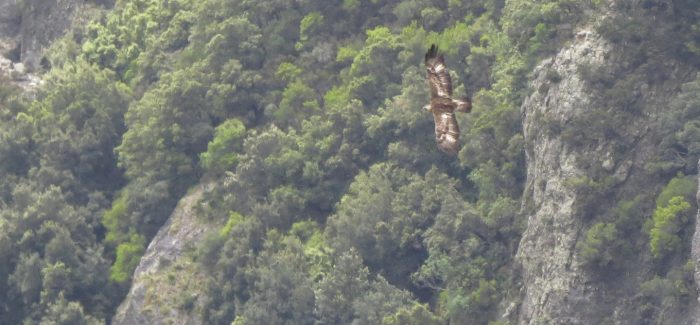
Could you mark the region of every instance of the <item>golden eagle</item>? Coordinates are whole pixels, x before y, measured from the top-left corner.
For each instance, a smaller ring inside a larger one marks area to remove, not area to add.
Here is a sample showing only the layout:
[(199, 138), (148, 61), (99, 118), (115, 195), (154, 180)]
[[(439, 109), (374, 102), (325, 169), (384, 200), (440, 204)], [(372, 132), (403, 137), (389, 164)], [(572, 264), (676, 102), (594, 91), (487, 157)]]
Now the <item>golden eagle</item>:
[(452, 99), (452, 87), (450, 75), (445, 65), (443, 55), (438, 52), (438, 47), (433, 43), (425, 55), (425, 62), (427, 73), (427, 79), (430, 86), (431, 95), (430, 104), (424, 107), (429, 111), (433, 113), (435, 125), (435, 137), (439, 149), (450, 155), (456, 154), (459, 150), (460, 146), (458, 140), (460, 131), (455, 116), (455, 111), (463, 112), (467, 113), (471, 111), (471, 102), (468, 98), (458, 99)]

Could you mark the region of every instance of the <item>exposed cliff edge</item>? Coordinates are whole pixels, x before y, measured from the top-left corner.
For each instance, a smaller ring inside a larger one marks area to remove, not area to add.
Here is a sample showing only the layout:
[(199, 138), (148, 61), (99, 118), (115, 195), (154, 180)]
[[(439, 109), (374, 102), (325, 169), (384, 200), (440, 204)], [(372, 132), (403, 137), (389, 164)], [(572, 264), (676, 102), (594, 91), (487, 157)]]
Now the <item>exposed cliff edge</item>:
[(211, 190), (212, 183), (202, 183), (193, 188), (187, 195), (182, 198), (166, 223), (158, 232), (149, 245), (134, 273), (129, 293), (118, 309), (112, 321), (114, 325), (149, 324), (198, 324), (202, 321), (193, 313), (188, 312), (197, 307), (198, 290), (204, 282), (196, 264), (188, 254), (212, 227), (197, 217), (195, 209), (205, 193)]
[[(600, 35), (595, 25), (580, 29), (573, 41), (552, 58), (544, 61), (535, 69), (532, 84), (533, 93), (523, 103), (523, 128), (526, 141), (527, 181), (522, 203), (529, 220), (516, 257), (522, 268), (522, 298), (518, 324), (642, 324), (647, 316), (638, 302), (640, 284), (653, 276), (648, 254), (634, 254), (624, 264), (595, 273), (582, 262), (579, 245), (594, 222), (602, 220), (622, 201), (644, 192), (657, 193), (664, 182), (659, 175), (645, 171), (645, 164), (657, 154), (658, 140), (650, 130), (659, 117), (659, 113), (694, 73), (671, 59), (656, 70), (661, 76), (647, 77), (651, 72), (639, 69), (627, 60), (625, 44), (613, 44)], [(626, 108), (606, 99), (604, 93), (622, 80), (633, 104)], [(648, 243), (638, 229), (637, 234), (627, 240), (636, 251), (648, 251)], [(663, 322), (680, 323), (687, 319), (685, 315), (666, 315)], [(605, 74), (607, 85), (595, 87), (593, 74)], [(640, 226), (648, 215), (638, 215)], [(646, 76), (638, 79), (627, 78), (634, 75)]]
[(75, 23), (82, 24), (92, 17), (90, 9), (96, 6), (86, 1), (76, 0), (57, 0), (43, 1), (30, 0), (26, 1), (10, 0), (0, 0), (0, 75), (6, 76), (15, 84), (24, 90), (32, 91), (42, 82), (37, 70), (41, 67), (44, 50), (50, 46), (52, 42), (65, 34)]
[[(585, 323), (577, 307), (582, 301), (592, 301), (594, 289), (585, 285), (586, 281), (574, 256), (573, 251), (582, 229), (581, 212), (575, 208), (577, 195), (566, 187), (566, 180), (585, 174), (577, 164), (581, 155), (590, 153), (577, 152), (557, 134), (550, 134), (544, 126), (548, 119), (563, 125), (575, 114), (585, 114), (587, 110), (593, 109), (591, 94), (577, 72), (578, 65), (583, 62), (599, 66), (605, 64), (605, 55), (611, 51), (610, 45), (589, 29), (578, 33), (575, 42), (552, 59), (545, 62), (536, 69), (536, 77), (533, 83), (538, 90), (527, 99), (523, 106), (524, 118), (523, 125), (524, 133), (529, 145), (526, 149), (527, 169), (526, 205), (532, 206), (534, 211), (529, 217), (529, 222), (520, 245), (518, 258), (524, 267), (525, 294), (520, 317), (521, 322), (536, 324), (550, 319), (553, 323)], [(562, 79), (544, 92), (537, 88), (551, 83), (547, 80), (547, 71), (555, 71)]]
[[(700, 210), (698, 210), (696, 217), (695, 232), (694, 232), (691, 250), (691, 257), (695, 264), (694, 280), (696, 287), (700, 292), (700, 222), (697, 221), (700, 220)], [(694, 308), (690, 313), (691, 319), (695, 320), (689, 323), (696, 325), (700, 325), (700, 299), (698, 299), (695, 304)], [(696, 194), (696, 201), (700, 207), (700, 176), (699, 178), (699, 183), (698, 190)], [(700, 171), (700, 161), (698, 161), (698, 171)]]
[[(12, 56), (11, 52), (19, 48), (19, 36), (21, 28), (21, 13), (20, 8), (16, 0), (0, 0), (0, 54), (7, 57)], [(17, 59), (19, 59), (19, 53), (14, 53)]]
[(31, 0), (27, 1), (9, 0), (0, 0), (0, 54), (17, 63), (23, 63), (30, 71), (39, 67), (43, 50), (47, 47), (56, 39), (62, 36), (78, 18), (85, 16), (86, 10), (93, 5), (86, 1), (80, 0), (59, 0), (39, 1)]

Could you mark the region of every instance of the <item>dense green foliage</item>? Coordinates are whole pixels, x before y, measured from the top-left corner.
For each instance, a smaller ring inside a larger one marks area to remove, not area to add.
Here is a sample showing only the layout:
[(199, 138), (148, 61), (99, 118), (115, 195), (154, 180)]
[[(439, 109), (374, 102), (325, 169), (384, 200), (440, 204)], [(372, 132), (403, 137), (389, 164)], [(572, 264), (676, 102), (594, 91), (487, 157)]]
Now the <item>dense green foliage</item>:
[(688, 221), (681, 217), (691, 208), (690, 204), (685, 201), (679, 195), (671, 199), (666, 207), (661, 207), (654, 212), (653, 219), (653, 227), (650, 231), (650, 245), (652, 254), (655, 258), (659, 258), (678, 249), (681, 244), (681, 238), (676, 235), (681, 229), (682, 225)]
[[(147, 245), (186, 191), (202, 178), (218, 180), (198, 209), (201, 218), (221, 226), (194, 249), (198, 267), (205, 273), (203, 296), (184, 298), (179, 308), (191, 311), (196, 302), (204, 306), (198, 318), (208, 324), (485, 324), (499, 319), (498, 306), (514, 288), (511, 264), (525, 222), (520, 203), (525, 181), (525, 163), (520, 106), (528, 90), (526, 77), (537, 62), (560, 47), (598, 1), (543, 0), (537, 1), (211, 0), (122, 0), (88, 26), (75, 28), (45, 55), (52, 65), (36, 98), (25, 97), (5, 80), (0, 81), (0, 258), (0, 323), (101, 323), (112, 316)], [(643, 219), (655, 211), (648, 227), (650, 253), (656, 258), (677, 258), (689, 219), (683, 214), (690, 206), (685, 196), (695, 182), (673, 179), (654, 207), (643, 204), (643, 196), (625, 198), (590, 225), (579, 246), (583, 263), (596, 272), (623, 264), (630, 245), (619, 238), (642, 233)], [(432, 117), (421, 108), (428, 98), (422, 66), (423, 53), (432, 42), (445, 50), (456, 93), (473, 96), (474, 112), (459, 117), (464, 145), (456, 158), (446, 157), (434, 147)], [(665, 156), (648, 164), (666, 180), (679, 171), (689, 172), (700, 154), (696, 144), (700, 114), (699, 81), (687, 83), (657, 127)], [(624, 109), (611, 112), (613, 125), (635, 110), (628, 80), (597, 80), (593, 71), (587, 81), (615, 86), (606, 94)], [(592, 208), (611, 186), (610, 180), (594, 173), (571, 181)], [(696, 61), (700, 32), (682, 38), (682, 60)], [(667, 276), (647, 284), (650, 291), (684, 277), (677, 267)], [(611, 135), (606, 124), (582, 137), (580, 145)], [(630, 35), (609, 33), (610, 38), (624, 40)], [(561, 135), (577, 138), (582, 129)], [(691, 0), (678, 3), (698, 10)], [(587, 121), (572, 122), (583, 128)]]
[(214, 139), (208, 145), (207, 151), (200, 155), (200, 160), (204, 169), (213, 172), (226, 170), (234, 166), (238, 159), (236, 153), (239, 152), (242, 145), (242, 141), (245, 135), (245, 126), (240, 120), (232, 119), (224, 122), (216, 127)]
[(681, 253), (689, 251), (689, 243), (687, 239), (690, 235), (689, 225), (691, 216), (695, 212), (690, 208), (696, 206), (694, 197), (698, 187), (697, 181), (695, 176), (685, 176), (680, 174), (668, 183), (660, 193), (656, 201), (656, 207), (651, 218), (646, 226), (648, 234), (650, 238), (650, 248), (652, 255), (655, 259), (663, 259), (670, 255), (685, 256)]

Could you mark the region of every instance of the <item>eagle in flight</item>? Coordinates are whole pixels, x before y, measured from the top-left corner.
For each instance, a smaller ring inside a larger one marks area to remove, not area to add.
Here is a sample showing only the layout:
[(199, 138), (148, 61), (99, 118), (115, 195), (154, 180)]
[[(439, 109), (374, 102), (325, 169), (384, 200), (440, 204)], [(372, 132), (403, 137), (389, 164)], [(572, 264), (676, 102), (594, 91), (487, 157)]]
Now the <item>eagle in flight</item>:
[(459, 151), (460, 145), (458, 140), (460, 131), (455, 116), (455, 111), (467, 113), (471, 111), (471, 102), (468, 98), (458, 99), (452, 99), (452, 87), (450, 75), (445, 65), (443, 54), (439, 53), (436, 45), (432, 44), (430, 48), (425, 55), (425, 62), (427, 73), (427, 79), (430, 86), (430, 104), (424, 108), (433, 113), (435, 125), (435, 136), (438, 148), (449, 155), (454, 155)]

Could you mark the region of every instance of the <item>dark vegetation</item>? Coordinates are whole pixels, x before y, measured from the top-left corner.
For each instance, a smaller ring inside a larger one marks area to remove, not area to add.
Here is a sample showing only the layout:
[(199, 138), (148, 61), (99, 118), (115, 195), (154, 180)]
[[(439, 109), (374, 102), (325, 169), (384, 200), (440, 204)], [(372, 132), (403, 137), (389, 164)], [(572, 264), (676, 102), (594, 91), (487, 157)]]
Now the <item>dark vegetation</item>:
[[(520, 104), (529, 91), (526, 76), (538, 60), (553, 53), (596, 4), (579, 1), (123, 0), (86, 27), (75, 27), (46, 54), (52, 70), (33, 101), (5, 81), (0, 82), (0, 323), (89, 324), (108, 320), (125, 294), (134, 269), (148, 242), (168, 217), (180, 197), (203, 176), (221, 180), (201, 208), (201, 217), (226, 225), (197, 247), (196, 259), (209, 276), (201, 319), (209, 324), (485, 324), (498, 318), (497, 305), (508, 295), (515, 295), (510, 266), (525, 222), (519, 204), (525, 180)], [(655, 206), (644, 206), (639, 199), (625, 201), (588, 230), (580, 254), (595, 272), (614, 265), (614, 260), (629, 249), (620, 236), (648, 231), (647, 252), (655, 260), (684, 257), (695, 182), (680, 174), (659, 195)], [(432, 120), (421, 108), (428, 97), (421, 62), (427, 45), (436, 42), (445, 51), (457, 92), (474, 96), (474, 112), (460, 118), (465, 145), (456, 159), (449, 159), (435, 149)], [(668, 181), (678, 173), (692, 174), (699, 152), (700, 80), (688, 83), (659, 120), (664, 154), (653, 165)], [(672, 1), (685, 37), (673, 40), (677, 48), (657, 55), (677, 55), (691, 65), (699, 61), (698, 4), (694, 0)], [(661, 270), (645, 289), (652, 305), (681, 298), (684, 272)], [(647, 45), (637, 32), (647, 21), (611, 22), (602, 32), (613, 41)], [(610, 80), (611, 115), (638, 110), (624, 80)], [(578, 182), (594, 193), (604, 190), (606, 183), (595, 175)], [(185, 297), (180, 308), (192, 310), (193, 298)], [(644, 231), (639, 214), (650, 219)]]

